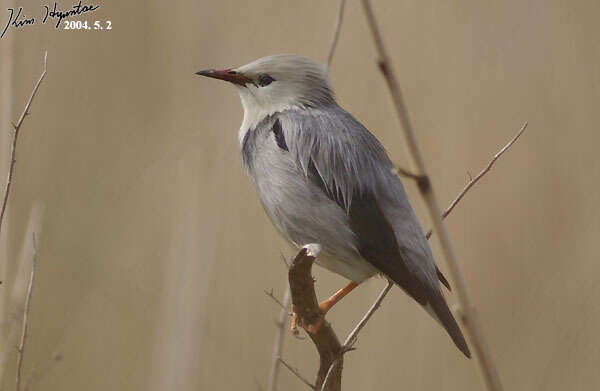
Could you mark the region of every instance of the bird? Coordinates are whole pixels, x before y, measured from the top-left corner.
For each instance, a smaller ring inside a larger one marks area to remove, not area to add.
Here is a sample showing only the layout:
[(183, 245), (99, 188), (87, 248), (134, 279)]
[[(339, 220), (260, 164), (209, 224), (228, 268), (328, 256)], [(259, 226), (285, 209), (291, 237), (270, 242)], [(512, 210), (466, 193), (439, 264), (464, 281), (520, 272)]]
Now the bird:
[(243, 165), (270, 220), (287, 241), (297, 248), (313, 243), (321, 245), (321, 252), (315, 263), (350, 280), (349, 284), (318, 305), (324, 316), (340, 300), (360, 284), (371, 277), (379, 275), (392, 281), (427, 311), (446, 331), (458, 349), (470, 359), (471, 353), (463, 335), (445, 300), (440, 282), (450, 290), (450, 285), (436, 265), (431, 249), (410, 203), (402, 183), (385, 149), (374, 135), (336, 102), (325, 66), (309, 58), (293, 54), (281, 54), (264, 57), (237, 68), (199, 70), (198, 75), (229, 82), (237, 88), (245, 114), (238, 132)]

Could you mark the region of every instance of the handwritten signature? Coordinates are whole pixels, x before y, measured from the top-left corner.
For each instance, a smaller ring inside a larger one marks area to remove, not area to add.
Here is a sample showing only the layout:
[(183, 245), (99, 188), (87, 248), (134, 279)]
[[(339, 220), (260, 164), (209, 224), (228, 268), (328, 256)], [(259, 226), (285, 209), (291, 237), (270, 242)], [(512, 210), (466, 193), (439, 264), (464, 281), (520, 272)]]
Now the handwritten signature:
[[(80, 1), (67, 10), (57, 10), (57, 3), (54, 2), (52, 9), (47, 5), (43, 5), (45, 13), (42, 20), (42, 24), (45, 24), (48, 19), (58, 19), (54, 28), (58, 28), (63, 19), (74, 16), (77, 16), (86, 13), (92, 12), (100, 8), (100, 5), (86, 4), (82, 4), (82, 0), (78, 0)], [(8, 8), (9, 18), (0, 36), (0, 38), (3, 38), (7, 31), (11, 27), (16, 29), (35, 24), (37, 20), (33, 17), (27, 17), (24, 12), (21, 6), (15, 14), (15, 9), (11, 8)]]

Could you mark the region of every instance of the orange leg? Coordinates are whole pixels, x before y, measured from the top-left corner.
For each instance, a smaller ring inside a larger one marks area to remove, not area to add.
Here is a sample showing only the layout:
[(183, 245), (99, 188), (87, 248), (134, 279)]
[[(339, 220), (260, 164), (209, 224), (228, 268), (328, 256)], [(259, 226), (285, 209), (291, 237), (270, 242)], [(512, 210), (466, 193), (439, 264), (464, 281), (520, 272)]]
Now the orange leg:
[[(302, 325), (305, 330), (311, 334), (315, 334), (320, 328), (323, 322), (325, 314), (338, 302), (349, 293), (359, 285), (355, 282), (351, 281), (349, 284), (335, 293), (329, 298), (319, 303), (319, 308), (323, 315), (315, 324), (307, 325)], [(297, 327), (299, 323), (299, 320), (295, 311), (293, 311), (292, 318), (291, 326), (291, 330), (294, 335), (298, 335), (298, 331)]]
[(351, 281), (351, 282), (341, 289), (332, 295), (330, 298), (319, 303), (319, 308), (324, 315), (338, 302), (349, 293), (359, 285), (355, 282)]

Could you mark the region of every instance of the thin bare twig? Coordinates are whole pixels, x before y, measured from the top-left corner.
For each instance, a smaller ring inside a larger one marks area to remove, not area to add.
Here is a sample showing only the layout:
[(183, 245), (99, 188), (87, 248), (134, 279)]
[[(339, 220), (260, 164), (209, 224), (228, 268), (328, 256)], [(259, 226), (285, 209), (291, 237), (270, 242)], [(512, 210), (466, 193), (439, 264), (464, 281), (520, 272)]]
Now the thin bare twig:
[(273, 295), (273, 291), (271, 288), (271, 291), (264, 290), (264, 293), (280, 306), (283, 309), (285, 309), (286, 306)]
[[(339, 361), (339, 357), (338, 356), (331, 364), (329, 368), (323, 381), (323, 383), (320, 389), (320, 391), (325, 391), (331, 377), (331, 375)], [(340, 353), (343, 354), (343, 353), (344, 352)]]
[(275, 391), (279, 368), (279, 362), (282, 354), (285, 331), (285, 327), (288, 314), (288, 308), (290, 300), (290, 290), (289, 285), (286, 280), (286, 291), (284, 295), (282, 306), (279, 317), (279, 320), (277, 324), (277, 329), (270, 373), (267, 391)]
[(316, 390), (316, 387), (300, 374), (299, 372), (280, 357), (277, 359), (287, 368), (299, 379), (313, 390)]
[(24, 310), (22, 332), (20, 341), (17, 352), (16, 386), (16, 391), (20, 391), (21, 387), (21, 375), (25, 344), (26, 344), (31, 299), (33, 290), (37, 258), (37, 246), (35, 232), (33, 235), (33, 258), (31, 272), (27, 292)]
[[(504, 154), (518, 139), (525, 130), (527, 128), (528, 122), (525, 122), (517, 134), (497, 153), (493, 157), (485, 168), (473, 179), (469, 173), (470, 180), (463, 189), (451, 203), (447, 209), (442, 213), (442, 218), (446, 218), (449, 214), (461, 200), (465, 195), (486, 173), (490, 171), (496, 160)], [(429, 230), (425, 236), (429, 239), (432, 234), (432, 230)]]
[(393, 286), (394, 284), (390, 279), (385, 288), (381, 291), (379, 295), (367, 312), (347, 337), (343, 345), (343, 350), (347, 350), (353, 346), (357, 338), (358, 334), (367, 323), (376, 310), (381, 306), (381, 303)]
[(343, 19), (343, 15), (345, 6), (345, 0), (340, 0), (339, 3), (337, 18), (333, 35), (331, 41), (326, 64), (328, 70), (329, 69), (339, 38), (339, 36)]
[(282, 253), (284, 252), (280, 252), (280, 255), (282, 260), (286, 267), (286, 269), (289, 269), (290, 266), (289, 263), (286, 258), (284, 254)]
[(8, 199), (13, 177), (15, 162), (16, 164), (16, 147), (20, 129), (25, 117), (29, 114), (29, 109), (41, 83), (46, 74), (47, 66), (47, 50), (44, 55), (43, 67), (43, 71), (32, 92), (26, 104), (25, 108), (16, 124), (12, 124), (14, 128), (13, 137), (11, 145), (10, 158), (9, 170), (5, 187), (2, 205), (0, 212), (0, 233), (7, 205)]
[[(359, 333), (366, 325), (373, 315), (380, 307), (383, 300), (387, 295), (395, 283), (389, 279), (388, 282), (375, 301), (359, 322), (347, 337), (342, 346), (341, 354), (344, 354), (349, 351), (353, 350), (353, 346), (357, 339)], [(334, 367), (338, 362), (338, 358), (336, 358), (329, 368), (329, 369), (323, 383), (322, 390), (325, 390), (325, 387), (328, 383), (330, 375), (333, 371)]]
[[(467, 290), (467, 285), (461, 272), (446, 229), (441, 216), (441, 212), (430, 181), (428, 180), (417, 181), (419, 190), (428, 208), (430, 216), (433, 222), (434, 229), (437, 233), (440, 241), (441, 248), (454, 284), (456, 294), (466, 321), (465, 325), (478, 363), (488, 390), (498, 391), (502, 390), (502, 385), (490, 352), (482, 332), (482, 328), (477, 318)], [(409, 153), (416, 170), (416, 174), (428, 178), (423, 158), (420, 151), (406, 105), (394, 72), (369, 0), (362, 0), (364, 12), (369, 25), (379, 58), (378, 64), (387, 84), (399, 119), (401, 123)]]

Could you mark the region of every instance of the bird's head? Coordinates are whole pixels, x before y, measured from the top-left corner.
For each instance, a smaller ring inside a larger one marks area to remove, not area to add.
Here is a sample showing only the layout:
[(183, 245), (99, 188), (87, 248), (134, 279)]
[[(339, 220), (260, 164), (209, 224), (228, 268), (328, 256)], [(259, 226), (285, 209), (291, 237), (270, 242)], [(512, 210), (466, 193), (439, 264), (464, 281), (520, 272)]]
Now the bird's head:
[(327, 72), (324, 66), (308, 58), (296, 55), (274, 55), (261, 58), (250, 63), (236, 68), (229, 68), (221, 70), (208, 70), (197, 72), (198, 75), (228, 81), (237, 87), (244, 109), (244, 122), (240, 130), (244, 132), (256, 125), (261, 120), (268, 115), (290, 109), (305, 109), (329, 104), (333, 102), (333, 94), (327, 78)]

